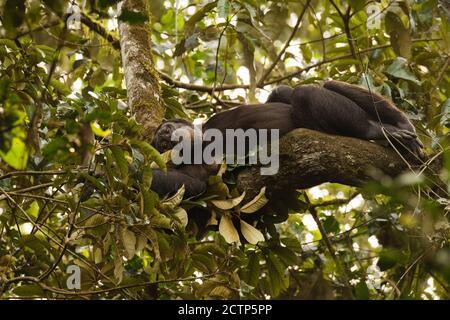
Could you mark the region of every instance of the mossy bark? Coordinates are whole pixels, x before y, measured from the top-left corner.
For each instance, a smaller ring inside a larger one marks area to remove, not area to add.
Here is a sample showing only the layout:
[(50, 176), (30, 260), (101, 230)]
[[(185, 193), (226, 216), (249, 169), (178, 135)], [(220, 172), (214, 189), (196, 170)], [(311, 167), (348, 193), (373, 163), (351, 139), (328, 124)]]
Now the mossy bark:
[(412, 159), (406, 159), (406, 163), (392, 148), (382, 146), (375, 143), (350, 137), (336, 136), (306, 129), (296, 129), (280, 139), (279, 157), (280, 165), (278, 173), (274, 175), (261, 176), (259, 166), (251, 167), (240, 172), (237, 177), (237, 186), (240, 191), (245, 191), (249, 198), (255, 196), (266, 185), (268, 197), (277, 197), (297, 189), (306, 189), (327, 182), (341, 183), (346, 185), (359, 186), (364, 182), (373, 179), (381, 179), (383, 174), (392, 177), (406, 171), (409, 167), (407, 162), (413, 163)]
[[(160, 94), (160, 81), (159, 76), (155, 68), (151, 50), (151, 34), (150, 21), (138, 24), (131, 24), (123, 21), (119, 23), (120, 43), (123, 69), (126, 83), (129, 107), (138, 122), (143, 126), (142, 135), (143, 139), (150, 141), (158, 125), (162, 122), (165, 111), (163, 103)], [(150, 16), (146, 1), (144, 0), (124, 0), (121, 5), (121, 12), (127, 11), (138, 12), (148, 17)]]

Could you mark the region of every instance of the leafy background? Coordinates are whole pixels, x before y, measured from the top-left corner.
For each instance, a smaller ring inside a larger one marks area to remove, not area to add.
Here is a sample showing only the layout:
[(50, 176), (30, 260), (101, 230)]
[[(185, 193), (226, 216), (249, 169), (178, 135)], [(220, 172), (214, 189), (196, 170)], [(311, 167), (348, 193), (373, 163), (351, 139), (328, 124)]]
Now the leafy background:
[[(146, 13), (125, 12), (118, 16), (117, 0), (92, 0), (82, 4), (79, 28), (67, 28), (68, 3), (50, 0), (1, 0), (0, 5), (0, 297), (115, 299), (233, 298), (250, 299), (447, 299), (450, 291), (449, 196), (448, 129), (450, 125), (450, 54), (450, 7), (447, 1), (428, 0), (406, 1), (337, 1), (182, 0), (150, 1), (148, 18)], [(210, 191), (201, 199), (183, 199), (183, 189), (169, 199), (160, 199), (150, 189), (152, 168), (166, 166), (164, 158), (139, 138), (139, 125), (128, 108), (118, 41), (118, 20), (141, 24), (150, 17), (152, 55), (161, 79), (161, 90), (167, 117), (205, 117), (238, 104), (263, 101), (276, 84), (302, 85), (330, 78), (371, 87), (392, 99), (413, 121), (429, 152), (444, 160), (442, 169), (430, 176), (407, 173), (394, 180), (383, 176), (361, 189), (329, 183), (299, 192), (295, 203), (266, 218), (257, 212), (266, 201), (263, 192), (247, 207), (233, 189), (230, 167), (210, 179)], [(68, 267), (74, 265), (81, 267), (81, 290), (69, 290), (66, 285)], [(205, 229), (190, 212), (197, 212), (213, 226)]]

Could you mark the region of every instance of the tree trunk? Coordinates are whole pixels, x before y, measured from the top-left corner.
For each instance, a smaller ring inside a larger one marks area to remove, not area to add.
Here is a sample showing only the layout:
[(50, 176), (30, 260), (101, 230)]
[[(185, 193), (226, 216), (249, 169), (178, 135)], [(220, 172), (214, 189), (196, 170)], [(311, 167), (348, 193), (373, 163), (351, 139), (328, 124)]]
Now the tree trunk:
[[(128, 101), (131, 112), (135, 115), (137, 120), (143, 127), (142, 136), (145, 140), (150, 141), (157, 127), (161, 122), (164, 116), (165, 111), (160, 94), (159, 76), (155, 68), (151, 52), (150, 24), (148, 19), (146, 23), (132, 24), (128, 22), (120, 21), (119, 26), (122, 63), (127, 90)], [(120, 12), (137, 12), (148, 17), (149, 13), (145, 0), (125, 0), (121, 3)]]

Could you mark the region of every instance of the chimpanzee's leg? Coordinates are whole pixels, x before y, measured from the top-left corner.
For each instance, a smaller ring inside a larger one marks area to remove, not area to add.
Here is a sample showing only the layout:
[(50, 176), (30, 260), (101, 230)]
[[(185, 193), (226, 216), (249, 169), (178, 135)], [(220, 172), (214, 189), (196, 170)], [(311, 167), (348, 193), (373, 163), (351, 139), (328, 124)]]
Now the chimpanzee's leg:
[(346, 97), (354, 102), (366, 112), (370, 114), (375, 119), (383, 123), (391, 124), (401, 129), (407, 130), (415, 133), (414, 127), (403, 112), (398, 109), (390, 100), (374, 92), (370, 92), (365, 88), (337, 81), (326, 81), (323, 87)]
[(415, 142), (415, 134), (407, 130), (401, 129), (394, 125), (381, 123), (353, 101), (346, 97), (336, 92), (325, 89), (317, 86), (309, 85), (295, 88), (291, 100), (296, 126), (309, 128), (329, 133), (350, 136), (368, 140), (377, 140), (386, 139), (386, 137), (396, 139), (408, 149), (420, 156), (422, 156), (419, 144)]
[(398, 109), (391, 101), (376, 93), (361, 87), (337, 81), (329, 81), (324, 84), (324, 88), (340, 94), (348, 98), (354, 102), (365, 111), (373, 117), (376, 121), (381, 122), (383, 128), (391, 134), (396, 140), (397, 138), (399, 144), (405, 146), (410, 150), (421, 157), (423, 156), (422, 149), (423, 145), (418, 138), (414, 127), (403, 112)]
[(330, 91), (318, 86), (309, 85), (296, 87), (292, 95), (291, 103), (293, 107), (293, 112), (297, 127), (305, 127), (329, 133), (350, 136), (370, 140), (383, 139), (381, 128), (372, 117), (351, 100), (335, 92)]

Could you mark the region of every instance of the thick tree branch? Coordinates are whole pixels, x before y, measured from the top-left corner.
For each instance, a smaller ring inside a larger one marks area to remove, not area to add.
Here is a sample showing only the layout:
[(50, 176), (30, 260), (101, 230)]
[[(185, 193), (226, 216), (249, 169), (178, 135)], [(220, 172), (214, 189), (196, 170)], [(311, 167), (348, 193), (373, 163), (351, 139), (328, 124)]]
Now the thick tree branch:
[(349, 137), (336, 136), (306, 129), (296, 129), (280, 139), (280, 168), (276, 175), (261, 176), (259, 167), (255, 166), (244, 170), (237, 175), (237, 187), (241, 192), (245, 190), (249, 198), (255, 196), (263, 186), (266, 186), (268, 197), (286, 194), (296, 189), (302, 189), (312, 187), (327, 182), (334, 182), (354, 186), (358, 186), (371, 178), (370, 168), (375, 168), (383, 171), (386, 175), (395, 176), (408, 169), (408, 166), (393, 149), (371, 142)]

